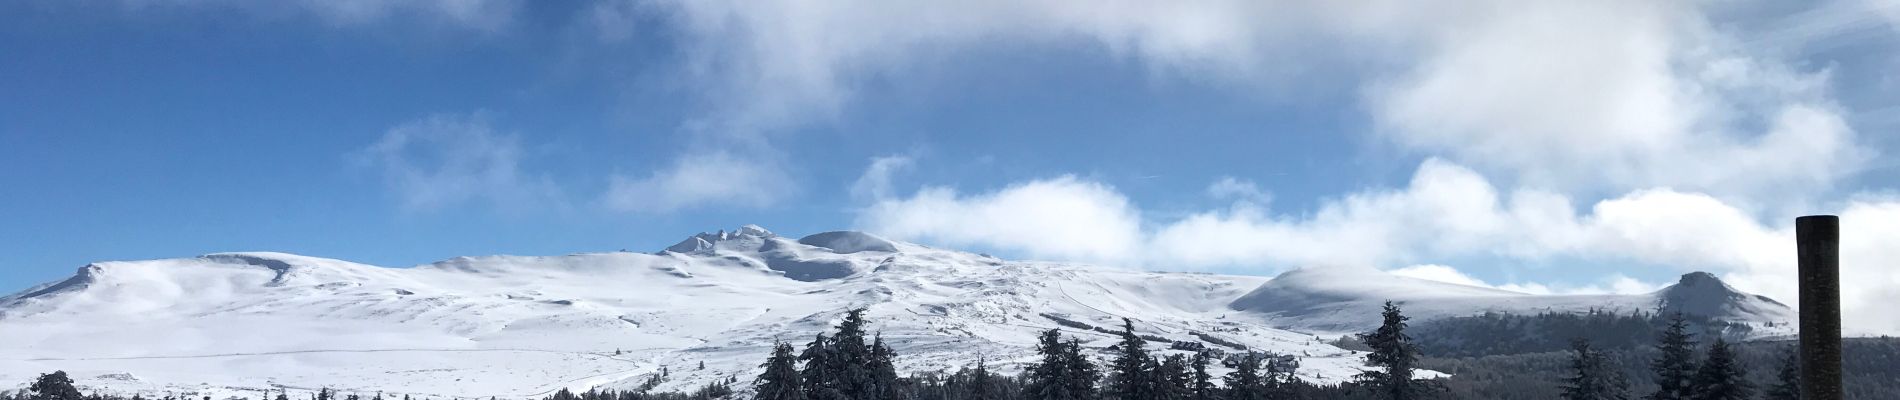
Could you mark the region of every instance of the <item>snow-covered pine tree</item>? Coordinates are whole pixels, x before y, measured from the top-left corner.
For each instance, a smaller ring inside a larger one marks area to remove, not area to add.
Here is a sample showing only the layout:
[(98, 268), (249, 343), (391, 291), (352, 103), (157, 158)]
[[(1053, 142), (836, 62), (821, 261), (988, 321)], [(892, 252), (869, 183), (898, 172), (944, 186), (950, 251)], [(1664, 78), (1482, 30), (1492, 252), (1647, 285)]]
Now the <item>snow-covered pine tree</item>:
[(1418, 351), (1408, 335), (1404, 333), (1409, 318), (1402, 315), (1401, 309), (1394, 302), (1386, 301), (1382, 313), (1382, 325), (1374, 331), (1357, 335), (1359, 340), (1372, 349), (1366, 356), (1366, 365), (1375, 368), (1356, 375), (1357, 383), (1371, 389), (1388, 400), (1412, 400), (1422, 398), (1427, 391), (1433, 387), (1430, 382), (1413, 378), (1419, 356)]
[(1681, 313), (1673, 313), (1669, 318), (1669, 324), (1661, 333), (1658, 339), (1657, 349), (1660, 354), (1651, 362), (1650, 366), (1658, 387), (1657, 391), (1646, 397), (1647, 400), (1685, 400), (1691, 398), (1690, 384), (1697, 368), (1695, 364), (1695, 345), (1693, 337), (1688, 331), (1687, 321)]
[(1111, 398), (1123, 400), (1144, 400), (1153, 398), (1155, 392), (1149, 375), (1150, 371), (1148, 367), (1152, 361), (1145, 348), (1145, 340), (1133, 332), (1132, 320), (1124, 317), (1124, 330), (1120, 333), (1121, 341), (1113, 347), (1117, 353), (1116, 357), (1111, 363), (1106, 394)]
[(865, 308), (849, 310), (836, 328), (837, 332), (832, 341), (834, 359), (833, 374), (837, 382), (837, 389), (851, 399), (870, 399), (875, 387), (871, 373), (867, 367), (870, 357), (870, 349), (866, 342), (867, 336), (863, 315)]
[(1609, 365), (1607, 357), (1599, 350), (1592, 347), (1589, 341), (1577, 338), (1573, 343), (1573, 356), (1571, 364), (1572, 376), (1564, 379), (1564, 383), (1561, 388), (1561, 397), (1566, 400), (1629, 400), (1628, 384), (1619, 371)]
[(1706, 358), (1697, 371), (1691, 384), (1692, 400), (1743, 400), (1752, 399), (1754, 395), (1754, 385), (1749, 381), (1745, 370), (1736, 360), (1733, 351), (1725, 340), (1718, 337), (1710, 346)]
[(775, 342), (773, 353), (762, 366), (766, 370), (755, 380), (754, 385), (757, 400), (806, 400), (806, 390), (800, 382), (801, 378), (796, 366), (797, 361), (791, 345), (783, 342)]
[(820, 333), (804, 350), (799, 356), (799, 360), (804, 362), (800, 375), (801, 382), (806, 391), (806, 399), (811, 400), (842, 400), (850, 398), (839, 391), (837, 379), (834, 374), (836, 362), (831, 339)]
[(1778, 369), (1776, 375), (1776, 382), (1767, 388), (1765, 395), (1765, 400), (1800, 400), (1800, 372), (1798, 352), (1791, 346), (1782, 352)]

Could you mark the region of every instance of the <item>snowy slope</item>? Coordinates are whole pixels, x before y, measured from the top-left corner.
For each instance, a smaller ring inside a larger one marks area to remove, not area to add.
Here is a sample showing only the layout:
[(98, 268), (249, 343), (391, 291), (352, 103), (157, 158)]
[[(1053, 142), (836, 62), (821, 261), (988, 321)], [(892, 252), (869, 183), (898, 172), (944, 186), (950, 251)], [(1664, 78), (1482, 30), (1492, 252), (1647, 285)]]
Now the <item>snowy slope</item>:
[(1339, 333), (1362, 331), (1378, 326), (1380, 309), (1386, 300), (1400, 304), (1405, 314), (1415, 321), (1474, 315), (1488, 312), (1522, 314), (1600, 310), (1624, 313), (1635, 311), (1674, 311), (1752, 325), (1754, 336), (1789, 336), (1796, 314), (1792, 309), (1767, 297), (1739, 292), (1706, 272), (1685, 273), (1677, 283), (1652, 293), (1628, 295), (1537, 295), (1404, 277), (1370, 269), (1334, 267), (1299, 269), (1287, 272), (1233, 302), (1230, 307), (1265, 319), (1270, 326), (1308, 332)]
[(952, 371), (985, 357), (994, 369), (1012, 373), (1030, 360), (1037, 332), (1058, 327), (1099, 351), (1115, 341), (1105, 331), (1133, 318), (1138, 333), (1232, 350), (1226, 343), (1303, 357), (1301, 375), (1306, 380), (1334, 383), (1357, 372), (1362, 356), (1322, 342), (1340, 333), (1377, 324), (1377, 306), (1387, 298), (1405, 303), (1407, 314), (1423, 319), (1492, 311), (1525, 312), (1598, 308), (1653, 308), (1658, 301), (1765, 321), (1789, 315), (1777, 302), (1735, 292), (1706, 274), (1689, 277), (1675, 287), (1646, 296), (1540, 296), (1396, 277), (1375, 270), (1303, 269), (1274, 278), (1132, 271), (1061, 263), (1011, 261), (899, 242), (859, 232), (826, 232), (794, 240), (750, 225), (736, 231), (698, 234), (656, 253), (601, 253), (546, 257), (462, 257), (405, 269), (278, 253), (227, 253), (180, 259), (94, 263), (69, 278), (0, 298), (0, 386), (22, 384), (36, 374), (63, 368), (83, 383), (123, 392), (193, 392), (220, 396), (283, 388), (299, 393), (325, 387), (365, 393), (380, 390), (426, 397), (537, 397), (564, 388), (631, 388), (664, 371), (662, 390), (687, 389), (734, 376), (748, 383), (775, 340), (801, 345), (836, 323), (845, 309), (864, 307), (874, 328), (898, 351), (900, 372)]
[(1059, 327), (1099, 350), (1114, 339), (1082, 326), (1112, 328), (1124, 317), (1135, 319), (1138, 332), (1182, 341), (1215, 338), (1257, 349), (1302, 355), (1305, 379), (1334, 382), (1355, 372), (1361, 357), (1305, 334), (1270, 328), (1229, 309), (1228, 304), (1267, 280), (1259, 277), (1137, 272), (1058, 263), (1018, 262), (891, 241), (856, 232), (823, 233), (792, 241), (751, 225), (737, 231), (697, 235), (656, 254), (608, 253), (545, 257), (465, 257), (409, 268), (388, 268), (279, 253), (228, 253), (183, 259), (97, 263), (84, 267), (73, 278), (0, 298), (0, 382), (24, 382), (35, 374), (63, 368), (82, 381), (121, 391), (198, 391), (220, 395), (280, 388), (302, 391), (326, 386), (351, 391), (383, 390), (436, 397), (536, 397), (562, 388), (631, 387), (664, 370), (669, 380), (660, 389), (686, 389), (735, 375), (748, 382), (775, 339), (802, 344), (850, 308), (866, 307), (873, 325), (898, 351), (903, 372), (955, 370), (983, 357), (1007, 372), (1030, 360), (1036, 332)]

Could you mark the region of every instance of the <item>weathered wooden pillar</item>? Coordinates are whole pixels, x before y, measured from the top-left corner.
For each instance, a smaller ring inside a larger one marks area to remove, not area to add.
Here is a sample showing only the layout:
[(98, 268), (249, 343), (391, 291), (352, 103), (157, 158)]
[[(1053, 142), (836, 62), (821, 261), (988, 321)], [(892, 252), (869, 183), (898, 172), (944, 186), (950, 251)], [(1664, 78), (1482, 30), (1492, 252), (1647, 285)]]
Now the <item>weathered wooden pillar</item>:
[(1801, 216), (1796, 221), (1799, 285), (1799, 329), (1801, 380), (1801, 398), (1805, 400), (1839, 400), (1843, 398), (1842, 381), (1842, 337), (1841, 333), (1839, 257), (1839, 218), (1831, 215)]

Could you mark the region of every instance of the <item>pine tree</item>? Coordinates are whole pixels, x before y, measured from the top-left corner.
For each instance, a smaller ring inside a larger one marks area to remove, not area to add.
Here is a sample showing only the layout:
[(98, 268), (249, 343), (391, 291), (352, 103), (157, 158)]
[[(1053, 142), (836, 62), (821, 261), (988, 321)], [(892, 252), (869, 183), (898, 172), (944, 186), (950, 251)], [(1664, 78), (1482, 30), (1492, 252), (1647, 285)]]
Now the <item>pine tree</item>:
[(1657, 391), (1645, 398), (1649, 400), (1684, 400), (1691, 399), (1690, 384), (1696, 370), (1693, 338), (1689, 332), (1686, 320), (1681, 313), (1675, 313), (1670, 316), (1669, 324), (1658, 338), (1657, 350), (1661, 353), (1650, 364), (1652, 372), (1656, 377)]
[(1112, 361), (1107, 394), (1113, 398), (1124, 400), (1143, 400), (1153, 398), (1154, 390), (1149, 374), (1148, 364), (1152, 362), (1145, 348), (1145, 340), (1133, 333), (1132, 319), (1124, 318), (1124, 329), (1120, 334), (1122, 339), (1115, 347), (1118, 356)]
[(774, 351), (766, 363), (761, 366), (766, 369), (755, 381), (756, 400), (806, 400), (805, 389), (801, 383), (792, 346), (785, 343), (779, 342), (774, 344)]
[(866, 367), (871, 357), (869, 347), (866, 343), (865, 321), (863, 317), (864, 309), (860, 308), (847, 311), (845, 318), (836, 326), (837, 332), (832, 341), (834, 360), (834, 376), (837, 382), (837, 389), (846, 396), (852, 399), (870, 399), (875, 386), (870, 370)]
[[(281, 390), (280, 388), (280, 392), (274, 400), (289, 400), (287, 396), (287, 390)], [(406, 395), (404, 400), (408, 400)]]
[(895, 355), (894, 351), (885, 345), (880, 334), (874, 338), (870, 351), (870, 359), (867, 365), (871, 378), (873, 389), (870, 399), (877, 400), (898, 400), (901, 396), (897, 373), (894, 364)]
[(1753, 398), (1754, 392), (1753, 384), (1746, 378), (1746, 372), (1736, 360), (1732, 350), (1725, 340), (1718, 337), (1711, 345), (1706, 358), (1694, 376), (1691, 387), (1691, 400), (1744, 400)]
[(83, 396), (74, 385), (74, 381), (63, 371), (56, 371), (49, 374), (42, 374), (29, 386), (28, 391), (32, 393), (31, 400), (81, 400)]
[(987, 371), (985, 359), (979, 357), (970, 379), (969, 392), (966, 398), (970, 400), (995, 400), (995, 395), (996, 391), (990, 375)]
[(1225, 399), (1230, 400), (1265, 400), (1266, 388), (1260, 372), (1261, 360), (1258, 353), (1248, 352), (1240, 357), (1234, 370), (1224, 376), (1226, 394)]
[(1192, 358), (1190, 363), (1191, 377), (1191, 389), (1190, 400), (1214, 400), (1216, 387), (1211, 381), (1211, 377), (1207, 370), (1208, 365), (1211, 357), (1205, 352), (1197, 352)]
[(1800, 400), (1800, 375), (1798, 354), (1793, 347), (1789, 347), (1781, 356), (1780, 365), (1776, 374), (1777, 383), (1767, 388), (1765, 395), (1766, 400)]
[(1629, 400), (1627, 384), (1620, 372), (1609, 365), (1607, 358), (1601, 351), (1593, 348), (1587, 340), (1577, 338), (1573, 343), (1572, 376), (1564, 379), (1561, 395), (1564, 400)]
[(1359, 334), (1358, 339), (1373, 350), (1367, 354), (1366, 364), (1375, 368), (1356, 375), (1359, 384), (1372, 389), (1384, 398), (1392, 400), (1412, 400), (1421, 398), (1431, 386), (1429, 382), (1412, 378), (1418, 359), (1418, 351), (1404, 331), (1408, 318), (1402, 315), (1400, 308), (1391, 301), (1387, 301), (1382, 312), (1382, 325), (1376, 331)]
[(327, 388), (321, 388), (319, 392), (315, 395), (317, 400), (334, 400), (334, 393)]
[(1097, 386), (1102, 379), (1102, 374), (1093, 361), (1083, 352), (1080, 340), (1071, 337), (1066, 343), (1063, 350), (1063, 358), (1067, 365), (1068, 376), (1066, 380), (1067, 392), (1073, 395), (1073, 399), (1091, 400), (1099, 398)]
[(1160, 400), (1185, 400), (1190, 392), (1189, 385), (1190, 378), (1188, 374), (1186, 359), (1181, 355), (1173, 355), (1159, 360), (1151, 358), (1147, 364), (1150, 372), (1149, 377), (1149, 385), (1153, 390), (1149, 398)]
[(1024, 372), (1025, 383), (1023, 397), (1032, 400), (1078, 400), (1077, 394), (1070, 392), (1072, 386), (1069, 380), (1074, 378), (1067, 352), (1067, 347), (1061, 340), (1058, 329), (1051, 329), (1041, 334), (1036, 350), (1043, 357), (1039, 363)]
[(821, 333), (810, 343), (800, 355), (799, 359), (805, 363), (800, 372), (800, 378), (808, 400), (831, 400), (850, 399), (837, 389), (838, 383), (834, 373), (836, 369), (836, 359), (831, 344), (831, 340)]

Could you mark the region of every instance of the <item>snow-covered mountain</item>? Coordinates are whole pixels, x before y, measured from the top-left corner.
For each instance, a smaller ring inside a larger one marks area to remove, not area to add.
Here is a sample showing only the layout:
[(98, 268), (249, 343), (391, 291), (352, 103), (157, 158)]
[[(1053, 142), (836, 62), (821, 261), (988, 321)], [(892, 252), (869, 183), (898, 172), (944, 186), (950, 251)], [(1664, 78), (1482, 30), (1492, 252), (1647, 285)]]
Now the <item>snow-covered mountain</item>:
[(1770, 298), (1739, 292), (1705, 271), (1683, 274), (1677, 283), (1647, 294), (1537, 295), (1404, 277), (1370, 269), (1334, 267), (1297, 269), (1282, 274), (1232, 303), (1232, 308), (1257, 314), (1273, 326), (1310, 332), (1354, 332), (1374, 328), (1381, 322), (1376, 318), (1385, 300), (1400, 304), (1406, 315), (1417, 321), (1490, 312), (1514, 314), (1599, 310), (1615, 312), (1674, 312), (1751, 325), (1753, 337), (1789, 335), (1797, 316), (1793, 309)]
[[(664, 373), (661, 390), (684, 389), (735, 376), (748, 383), (775, 340), (802, 344), (837, 322), (844, 310), (864, 307), (873, 326), (898, 352), (901, 372), (953, 371), (983, 358), (1009, 372), (1032, 360), (1036, 333), (1056, 327), (1100, 350), (1115, 340), (1105, 332), (1132, 318), (1139, 334), (1172, 341), (1194, 341), (1213, 348), (1263, 350), (1302, 356), (1302, 378), (1327, 383), (1355, 374), (1362, 356), (1324, 343), (1333, 333), (1378, 319), (1364, 308), (1398, 293), (1416, 315), (1455, 315), (1537, 302), (1550, 308), (1585, 307), (1588, 299), (1538, 296), (1391, 277), (1375, 271), (1305, 269), (1276, 278), (1134, 271), (1063, 263), (1015, 261), (894, 241), (859, 232), (825, 232), (793, 240), (752, 225), (731, 232), (700, 234), (653, 254), (621, 252), (544, 257), (462, 257), (405, 269), (278, 253), (220, 253), (191, 258), (90, 264), (71, 278), (0, 297), (0, 382), (24, 382), (36, 374), (62, 368), (84, 382), (118, 391), (232, 393), (270, 389), (384, 391), (435, 397), (529, 397), (567, 388), (629, 388)], [(1729, 291), (1698, 280), (1655, 295), (1681, 294), (1686, 308), (1786, 311)]]

